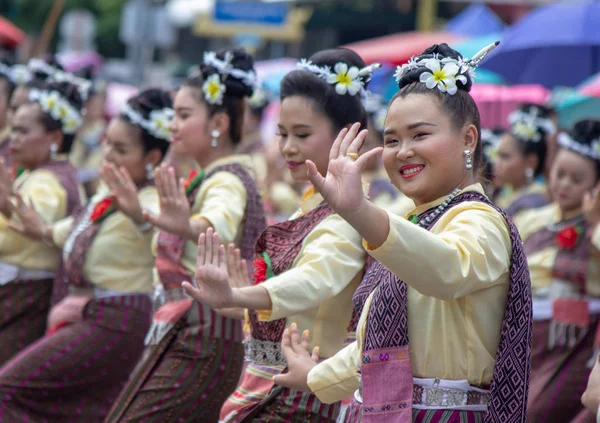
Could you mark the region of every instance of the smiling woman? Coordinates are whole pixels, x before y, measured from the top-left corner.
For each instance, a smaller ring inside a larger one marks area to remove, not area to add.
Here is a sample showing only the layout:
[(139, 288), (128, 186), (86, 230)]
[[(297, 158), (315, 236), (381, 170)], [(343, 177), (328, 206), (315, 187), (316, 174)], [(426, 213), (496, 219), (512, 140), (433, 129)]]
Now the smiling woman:
[[(392, 99), (385, 124), (384, 166), (392, 183), (414, 200), (417, 207), (406, 217), (397, 216), (373, 205), (361, 194), (361, 171), (370, 158), (368, 154), (355, 159), (351, 156), (359, 150), (367, 134), (356, 125), (340, 133), (331, 150), (327, 173), (322, 175), (315, 164), (308, 163), (310, 180), (331, 207), (363, 236), (365, 249), (373, 258), (353, 298), (355, 309), (362, 312), (357, 326), (357, 341), (318, 365), (306, 350), (306, 334), (302, 342), (295, 328), (285, 334), (282, 345), (288, 368), (287, 374), (276, 376), (276, 383), (296, 389), (311, 390), (324, 403), (333, 403), (354, 393), (354, 400), (345, 422), (458, 422), (483, 420), (488, 423), (524, 422), (529, 373), (529, 342), (531, 334), (531, 296), (528, 270), (518, 232), (509, 218), (486, 198), (476, 176), (481, 157), (478, 110), (468, 92), (472, 83), (472, 70), (493, 46), (488, 47), (469, 61), (446, 45), (433, 46), (397, 71), (400, 92)], [(434, 76), (437, 71), (444, 73), (444, 78)], [(443, 405), (435, 399), (441, 397), (446, 399)]]

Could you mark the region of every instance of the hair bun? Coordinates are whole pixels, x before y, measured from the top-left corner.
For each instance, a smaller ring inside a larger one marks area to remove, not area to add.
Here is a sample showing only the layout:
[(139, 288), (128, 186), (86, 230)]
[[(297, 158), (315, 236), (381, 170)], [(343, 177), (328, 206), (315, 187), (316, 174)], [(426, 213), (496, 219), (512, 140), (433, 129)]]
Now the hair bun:
[[(472, 86), (474, 76), (472, 70), (463, 56), (457, 51), (448, 46), (446, 43), (432, 45), (419, 55), (414, 57), (406, 64), (398, 68), (396, 75), (399, 89), (417, 82), (426, 83), (427, 79), (421, 75), (428, 73), (435, 78), (434, 71), (427, 64), (427, 60), (432, 60), (432, 66), (438, 66), (442, 71), (448, 64), (454, 64), (457, 68), (457, 74), (448, 76), (454, 79), (456, 88), (464, 91), (469, 92)], [(436, 85), (442, 91), (448, 91), (448, 93), (453, 94), (450, 89), (445, 88), (443, 82), (439, 81)], [(437, 65), (433, 64), (437, 61)]]
[[(246, 79), (238, 77), (234, 74), (227, 72), (223, 72), (213, 65), (203, 62), (200, 66), (200, 72), (204, 80), (214, 74), (220, 74), (221, 83), (226, 87), (225, 96), (242, 97), (249, 97), (253, 94), (256, 82), (252, 83)], [(219, 61), (225, 61), (228, 55), (231, 68), (239, 70), (256, 75), (254, 68), (254, 60), (252, 56), (242, 48), (234, 48), (236, 49), (218, 51), (215, 55)]]
[(585, 145), (590, 145), (594, 142), (600, 141), (600, 120), (590, 119), (586, 119), (577, 122), (574, 126), (571, 132), (572, 137), (578, 142)]

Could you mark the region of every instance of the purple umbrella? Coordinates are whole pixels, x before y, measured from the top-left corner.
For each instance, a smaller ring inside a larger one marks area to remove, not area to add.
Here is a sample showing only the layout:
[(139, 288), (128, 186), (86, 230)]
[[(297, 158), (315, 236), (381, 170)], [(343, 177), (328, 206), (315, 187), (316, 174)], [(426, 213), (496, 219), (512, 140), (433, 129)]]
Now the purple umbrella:
[(504, 32), (500, 46), (483, 62), (481, 67), (498, 73), (508, 82), (514, 84), (529, 84), (536, 83), (551, 88), (558, 86), (574, 87), (592, 75), (600, 71), (600, 3), (587, 1), (567, 4), (563, 3), (537, 8)]

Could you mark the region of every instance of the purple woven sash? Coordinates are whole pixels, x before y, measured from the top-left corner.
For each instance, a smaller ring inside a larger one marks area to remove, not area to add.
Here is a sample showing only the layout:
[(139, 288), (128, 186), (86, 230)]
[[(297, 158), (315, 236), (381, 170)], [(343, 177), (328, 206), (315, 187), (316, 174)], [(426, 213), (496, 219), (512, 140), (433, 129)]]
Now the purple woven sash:
[[(368, 268), (363, 281), (371, 286), (370, 290), (358, 288), (354, 300), (356, 311), (361, 311), (367, 297), (364, 293), (379, 287), (375, 293), (369, 311), (363, 348), (363, 362), (361, 367), (363, 406), (363, 422), (368, 423), (405, 423), (412, 422), (411, 410), (413, 389), (409, 352), (407, 306), (407, 286), (377, 261)], [(490, 391), (490, 400), (484, 423), (524, 423), (526, 418), (532, 334), (532, 306), (530, 280), (526, 258), (518, 231), (507, 214), (494, 205), (483, 195), (475, 192), (468, 192), (457, 196), (445, 211), (465, 201), (478, 201), (489, 205), (503, 215), (509, 227), (512, 246), (510, 270), (510, 284)], [(442, 215), (433, 219), (425, 229), (430, 230)], [(431, 209), (420, 216), (421, 219), (435, 210)], [(393, 373), (394, 383), (385, 383)]]
[(534, 209), (538, 208), (543, 207), (549, 204), (547, 196), (542, 193), (528, 193), (519, 197), (508, 206), (505, 211), (508, 216), (513, 217), (521, 211), (530, 209)]

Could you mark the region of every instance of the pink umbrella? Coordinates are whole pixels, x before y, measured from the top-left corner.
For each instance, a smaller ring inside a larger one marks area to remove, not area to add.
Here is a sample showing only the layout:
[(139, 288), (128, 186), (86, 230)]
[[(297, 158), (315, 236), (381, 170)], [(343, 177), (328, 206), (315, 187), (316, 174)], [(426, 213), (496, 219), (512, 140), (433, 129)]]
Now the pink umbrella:
[(507, 118), (509, 114), (524, 103), (545, 104), (549, 99), (551, 95), (550, 90), (540, 85), (523, 85), (507, 86), (487, 84), (474, 84), (471, 93), (479, 109), (481, 117), (481, 126), (488, 128), (507, 128), (508, 124)]
[(399, 33), (349, 44), (345, 46), (359, 54), (367, 64), (375, 62), (381, 62), (389, 64), (398, 65), (405, 63), (413, 56), (417, 55), (433, 44), (447, 43), (451, 46), (465, 38), (455, 34), (439, 31), (441, 32), (409, 32)]
[(107, 85), (106, 94), (106, 101), (105, 112), (107, 117), (111, 118), (119, 114), (129, 98), (138, 93), (138, 89), (134, 86), (113, 82), (112, 82)]
[(600, 73), (582, 84), (579, 89), (580, 93), (592, 97), (600, 97)]

